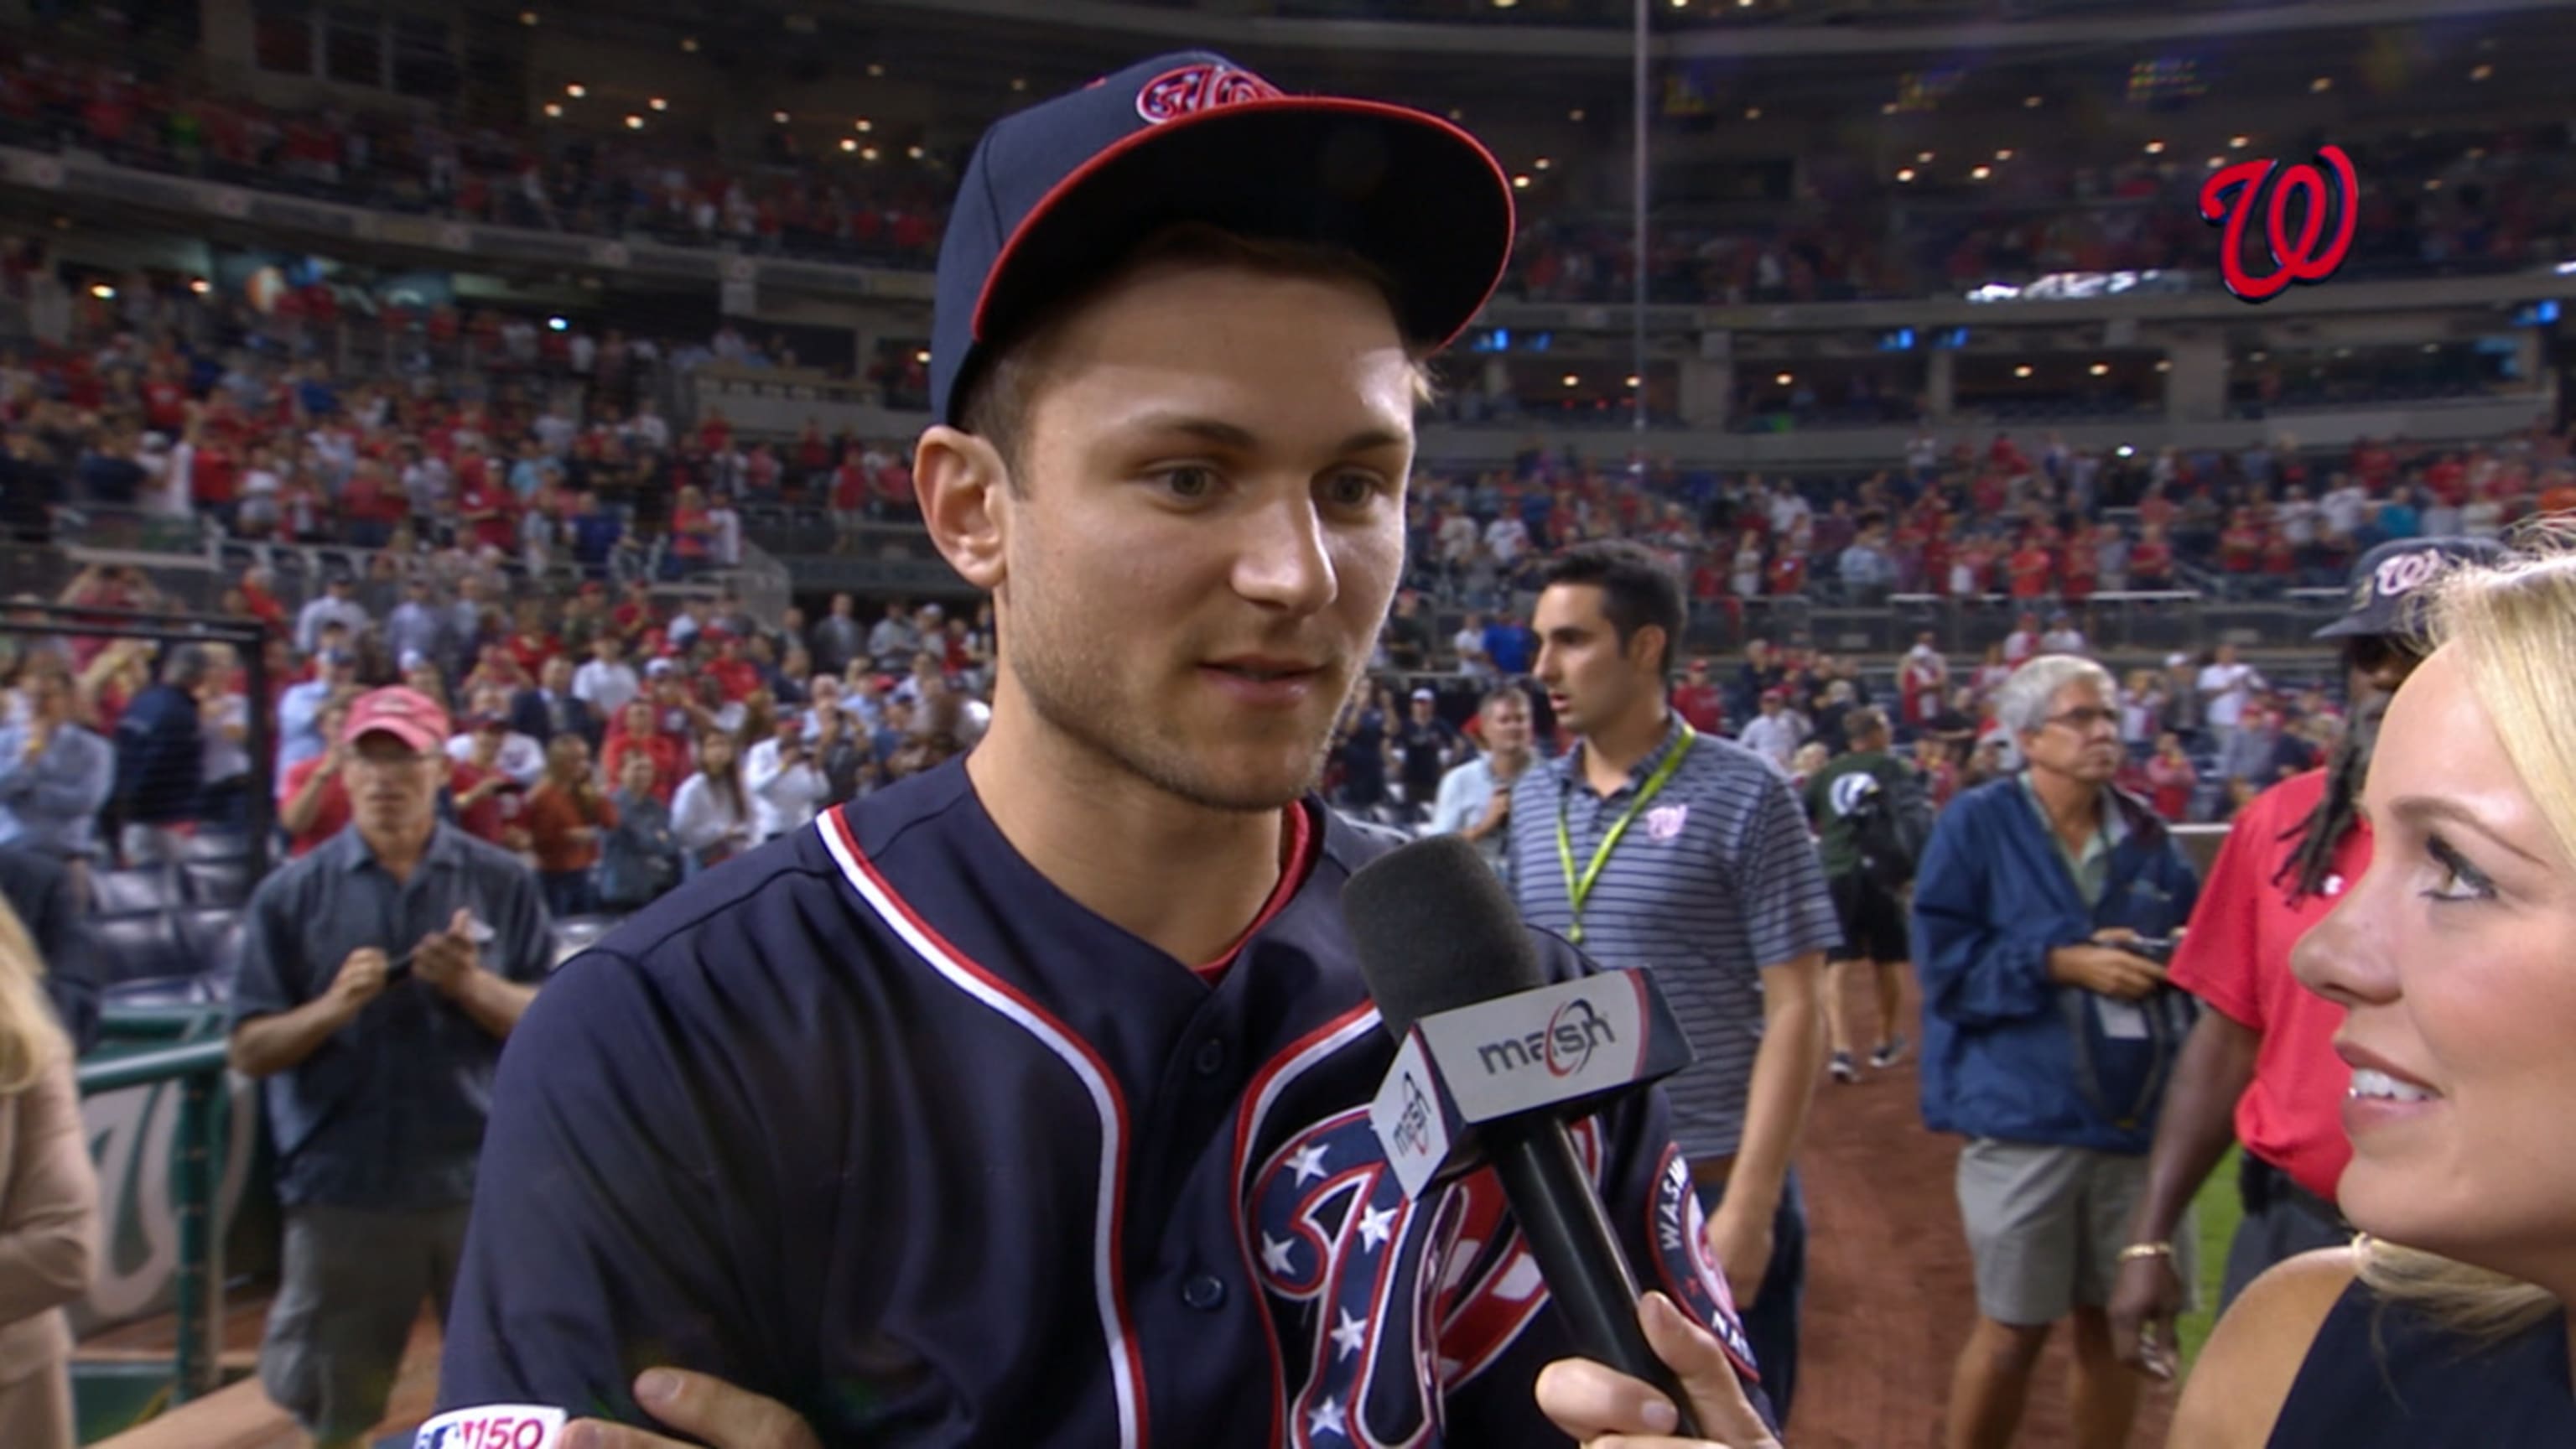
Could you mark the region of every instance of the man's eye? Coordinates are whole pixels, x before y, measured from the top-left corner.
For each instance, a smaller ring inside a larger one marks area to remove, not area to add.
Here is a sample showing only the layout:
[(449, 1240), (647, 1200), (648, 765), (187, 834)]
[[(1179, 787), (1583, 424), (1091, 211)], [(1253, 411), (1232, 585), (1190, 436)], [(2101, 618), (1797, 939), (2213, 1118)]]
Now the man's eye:
[(1380, 480), (1374, 475), (1357, 472), (1337, 474), (1325, 484), (1326, 500), (1336, 506), (1354, 508), (1364, 506), (1375, 498), (1381, 490)]
[(1212, 495), (1217, 486), (1217, 476), (1213, 470), (1202, 466), (1183, 466), (1164, 470), (1155, 476), (1169, 494), (1184, 501), (1197, 501)]

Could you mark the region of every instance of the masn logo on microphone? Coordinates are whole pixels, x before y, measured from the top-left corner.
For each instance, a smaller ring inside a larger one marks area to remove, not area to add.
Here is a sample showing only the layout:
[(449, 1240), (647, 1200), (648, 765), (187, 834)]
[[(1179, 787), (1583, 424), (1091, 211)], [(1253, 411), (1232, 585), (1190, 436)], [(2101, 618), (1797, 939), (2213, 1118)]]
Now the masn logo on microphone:
[(1488, 1077), (1539, 1066), (1557, 1078), (1572, 1076), (1587, 1067), (1597, 1046), (1617, 1044), (1617, 1035), (1609, 1020), (1603, 1017), (1588, 1000), (1577, 998), (1562, 1005), (1553, 1013), (1547, 1026), (1521, 1037), (1508, 1037), (1478, 1045), (1477, 1058)]

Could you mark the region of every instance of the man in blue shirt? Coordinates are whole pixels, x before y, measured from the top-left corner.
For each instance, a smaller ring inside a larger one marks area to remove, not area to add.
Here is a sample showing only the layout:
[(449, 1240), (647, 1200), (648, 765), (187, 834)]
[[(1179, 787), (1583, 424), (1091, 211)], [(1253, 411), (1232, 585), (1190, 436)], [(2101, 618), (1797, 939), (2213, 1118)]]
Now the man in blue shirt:
[(345, 730), (352, 823), (318, 849), (263, 880), (246, 910), (244, 952), (231, 1009), (230, 1065), (263, 1083), (263, 1101), (279, 1160), (276, 1186), (286, 1215), (282, 1279), (259, 1360), (264, 1388), (323, 1449), (356, 1445), (380, 1417), (423, 1299), (447, 1313), (500, 1047), (533, 997), (551, 956), (547, 920), (534, 874), (514, 857), (439, 821), (435, 800), (447, 773), (445, 712), (423, 695), (396, 686), (360, 697)]
[[(2199, 885), (2175, 842), (2150, 807), (2111, 786), (2122, 760), (2116, 685), (2100, 665), (2074, 656), (2040, 655), (2007, 679), (1996, 705), (2029, 769), (1962, 794), (1938, 819), (1916, 878), (1913, 927), (1924, 999), (1921, 1098), (1927, 1127), (1968, 1137), (1958, 1165), (1958, 1192), (1976, 1273), (1979, 1314), (1957, 1361), (1949, 1412), (1947, 1449), (2007, 1449), (2019, 1424), (2040, 1353), (2057, 1321), (2073, 1321), (2072, 1415), (2081, 1444), (2124, 1443), (2143, 1380), (2115, 1359), (2105, 1310), (2145, 1175), (2160, 1099), (2195, 1013), (2191, 999), (2165, 983), (2160, 948), (2188, 919)], [(2187, 1229), (2174, 1235), (2182, 1281), (2191, 1282)]]

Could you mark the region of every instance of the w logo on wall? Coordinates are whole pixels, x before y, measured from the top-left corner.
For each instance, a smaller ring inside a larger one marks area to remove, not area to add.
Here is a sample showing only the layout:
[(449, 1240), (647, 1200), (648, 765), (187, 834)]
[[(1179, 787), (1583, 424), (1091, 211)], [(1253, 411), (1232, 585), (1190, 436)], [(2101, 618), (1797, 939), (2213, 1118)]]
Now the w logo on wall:
[[(2332, 179), (2312, 161), (2285, 167), (2272, 158), (2240, 162), (2217, 171), (2202, 185), (2198, 210), (2203, 221), (2222, 228), (2221, 273), (2229, 290), (2245, 302), (2261, 304), (2280, 294), (2293, 282), (2315, 284), (2331, 278), (2347, 260), (2357, 226), (2358, 180), (2348, 155), (2330, 144), (2316, 154), (2332, 173)], [(2258, 275), (2249, 264), (2248, 224), (2259, 210), (2264, 220), (2262, 239), (2268, 253), (2255, 263), (2269, 268)], [(2292, 196), (2302, 199), (2296, 237), (2290, 234)]]

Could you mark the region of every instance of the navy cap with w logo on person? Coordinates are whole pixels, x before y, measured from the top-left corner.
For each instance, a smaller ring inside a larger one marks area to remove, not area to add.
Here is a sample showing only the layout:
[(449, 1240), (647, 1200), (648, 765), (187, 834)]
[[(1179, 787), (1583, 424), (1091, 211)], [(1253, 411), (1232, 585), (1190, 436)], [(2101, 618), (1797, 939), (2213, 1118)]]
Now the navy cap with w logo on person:
[(2350, 596), (2345, 615), (2315, 632), (2316, 639), (2408, 635), (2421, 632), (2424, 622), (2419, 600), (2427, 586), (2446, 573), (2463, 566), (2495, 563), (2507, 557), (2509, 550), (2495, 541), (2473, 537), (2453, 536), (2392, 540), (2370, 549), (2354, 566), (2349, 579)]
[(1346, 247), (1387, 276), (1406, 340), (1430, 351), (1454, 338), (1480, 310), (1502, 277), (1514, 230), (1512, 192), (1501, 167), (1481, 143), (1443, 119), (1398, 106), (1341, 97), (1293, 96), (1220, 55), (1191, 51), (1150, 59), (996, 122), (969, 160), (938, 262), (931, 370), (932, 407), (940, 421), (956, 424), (975, 374), (992, 352), (1055, 305), (1102, 279), (1139, 243), (1169, 226), (1199, 221), (1248, 238), (1317, 242)]

